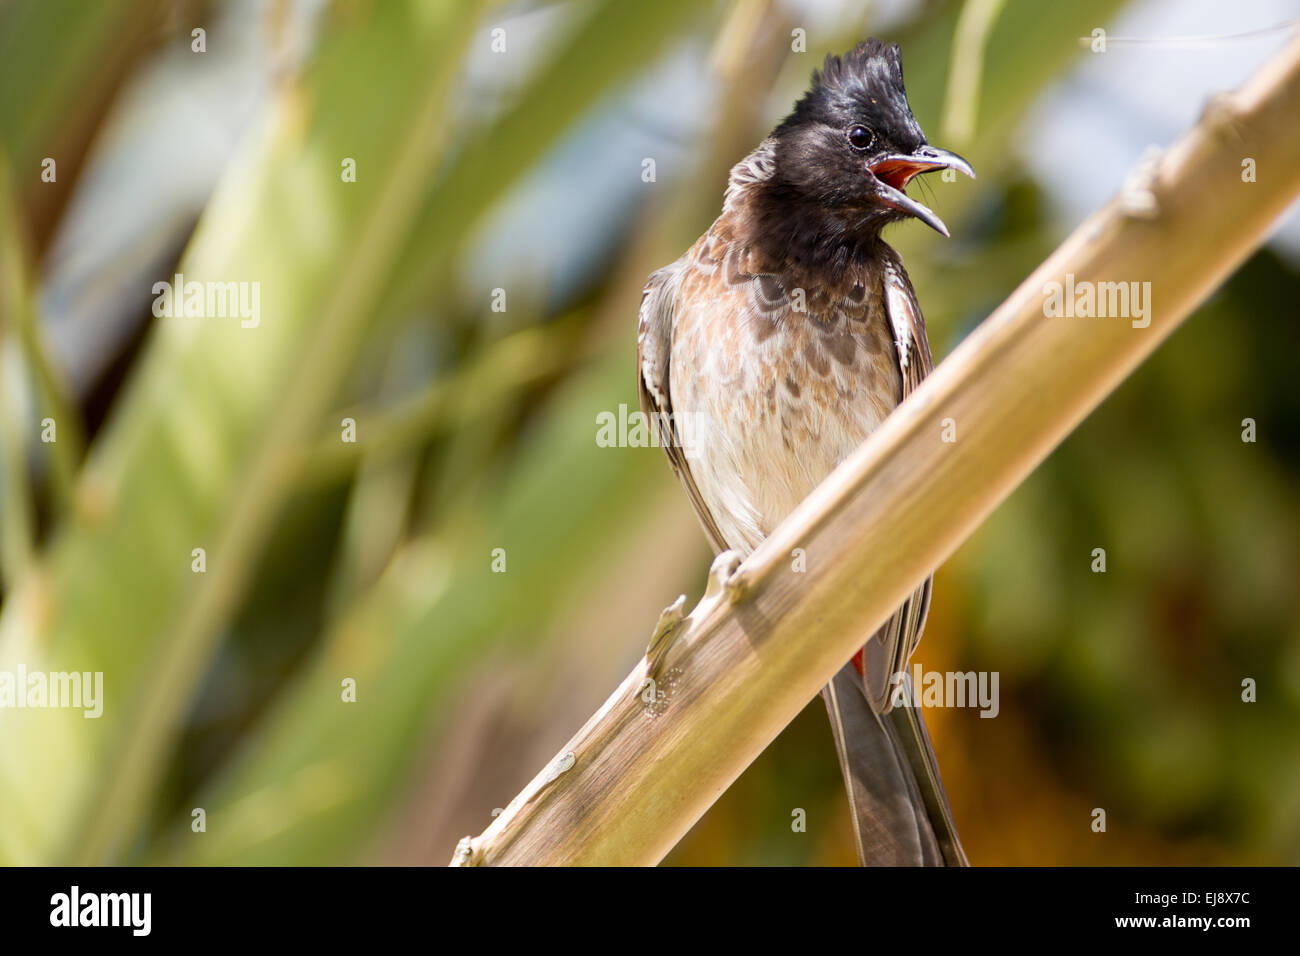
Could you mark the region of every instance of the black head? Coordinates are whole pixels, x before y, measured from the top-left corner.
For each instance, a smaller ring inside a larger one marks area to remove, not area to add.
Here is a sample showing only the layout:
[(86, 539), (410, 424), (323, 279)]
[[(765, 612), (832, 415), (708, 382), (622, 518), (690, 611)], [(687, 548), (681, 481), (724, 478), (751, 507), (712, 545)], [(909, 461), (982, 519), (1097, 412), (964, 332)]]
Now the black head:
[(907, 102), (898, 45), (867, 39), (843, 57), (828, 56), (822, 70), (813, 74), (811, 89), (798, 101), (792, 113), (774, 130), (774, 171), (769, 183), (769, 198), (796, 206), (793, 214), (813, 219), (822, 234), (842, 232), (846, 240), (874, 238), (887, 223), (915, 216), (946, 236), (948, 230), (934, 213), (905, 194), (907, 183), (920, 173), (952, 167), (974, 177), (971, 167), (957, 155), (929, 146)]

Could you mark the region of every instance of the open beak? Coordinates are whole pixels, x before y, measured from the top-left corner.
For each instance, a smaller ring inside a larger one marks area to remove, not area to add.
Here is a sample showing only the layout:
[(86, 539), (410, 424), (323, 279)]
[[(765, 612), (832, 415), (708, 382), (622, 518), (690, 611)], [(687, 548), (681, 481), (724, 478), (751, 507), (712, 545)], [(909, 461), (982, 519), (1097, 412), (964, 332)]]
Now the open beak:
[(896, 209), (921, 220), (944, 236), (949, 236), (949, 231), (939, 217), (927, 207), (907, 196), (905, 190), (910, 180), (921, 173), (950, 168), (961, 172), (973, 179), (976, 175), (969, 164), (957, 154), (926, 145), (911, 154), (900, 154), (888, 155), (872, 164), (869, 168), (881, 185), (880, 195), (883, 202)]

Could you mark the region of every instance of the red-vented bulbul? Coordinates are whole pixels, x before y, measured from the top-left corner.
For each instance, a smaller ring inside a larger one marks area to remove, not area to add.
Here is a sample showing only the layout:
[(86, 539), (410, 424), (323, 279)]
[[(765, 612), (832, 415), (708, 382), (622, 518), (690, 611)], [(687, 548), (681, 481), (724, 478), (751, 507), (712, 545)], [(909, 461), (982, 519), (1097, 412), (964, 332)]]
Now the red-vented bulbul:
[[(748, 553), (928, 375), (932, 364), (923, 317), (900, 257), (879, 236), (884, 226), (913, 216), (947, 236), (940, 218), (904, 193), (909, 180), (923, 172), (950, 168), (974, 176), (964, 159), (928, 144), (907, 102), (898, 47), (867, 39), (842, 58), (830, 56), (790, 115), (731, 172), (721, 215), (682, 258), (651, 275), (643, 295), (637, 339), (641, 409), (660, 424), (664, 446), (714, 549)], [(892, 706), (894, 673), (903, 673), (924, 625), (931, 592), (927, 579), (823, 690), (852, 809), (860, 863), (956, 866), (966, 864), (919, 707)]]

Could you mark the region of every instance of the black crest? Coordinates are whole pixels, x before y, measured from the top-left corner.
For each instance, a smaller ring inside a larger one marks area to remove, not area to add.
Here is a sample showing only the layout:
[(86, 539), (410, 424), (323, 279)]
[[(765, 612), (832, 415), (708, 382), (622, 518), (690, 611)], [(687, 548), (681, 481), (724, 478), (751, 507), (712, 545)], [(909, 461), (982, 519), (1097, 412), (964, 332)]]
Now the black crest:
[[(789, 116), (773, 131), (767, 149), (769, 173), (751, 178), (735, 221), (745, 241), (777, 260), (806, 267), (836, 270), (872, 255), (883, 226), (906, 217), (894, 204), (882, 202), (869, 166), (872, 160), (898, 154), (911, 154), (927, 144), (906, 100), (899, 46), (868, 38), (842, 56), (828, 56), (822, 69), (813, 73), (811, 88), (798, 100)], [(859, 126), (869, 131), (867, 146), (854, 146), (849, 133)]]
[(926, 140), (910, 109), (905, 90), (900, 52), (897, 44), (867, 38), (843, 56), (828, 55), (821, 70), (813, 72), (811, 88), (796, 104), (792, 112), (773, 132), (778, 136), (802, 126), (821, 124), (838, 127), (853, 122), (861, 122), (882, 135), (898, 150), (909, 151), (925, 144)]

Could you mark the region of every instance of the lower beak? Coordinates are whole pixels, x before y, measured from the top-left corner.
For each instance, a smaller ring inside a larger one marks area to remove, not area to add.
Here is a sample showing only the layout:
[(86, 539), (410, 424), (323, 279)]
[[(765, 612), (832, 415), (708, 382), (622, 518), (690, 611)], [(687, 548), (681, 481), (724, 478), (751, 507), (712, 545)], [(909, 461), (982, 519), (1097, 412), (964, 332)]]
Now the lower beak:
[(888, 205), (923, 221), (945, 237), (949, 236), (949, 231), (939, 217), (924, 205), (906, 196), (905, 189), (911, 179), (922, 173), (943, 169), (955, 169), (974, 179), (975, 173), (967, 161), (954, 153), (926, 145), (911, 154), (889, 155), (873, 163), (869, 168), (881, 185), (881, 199)]

